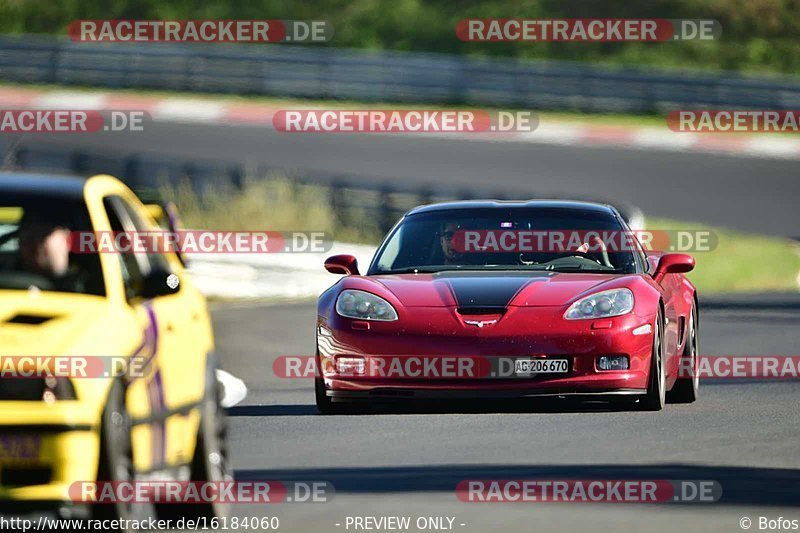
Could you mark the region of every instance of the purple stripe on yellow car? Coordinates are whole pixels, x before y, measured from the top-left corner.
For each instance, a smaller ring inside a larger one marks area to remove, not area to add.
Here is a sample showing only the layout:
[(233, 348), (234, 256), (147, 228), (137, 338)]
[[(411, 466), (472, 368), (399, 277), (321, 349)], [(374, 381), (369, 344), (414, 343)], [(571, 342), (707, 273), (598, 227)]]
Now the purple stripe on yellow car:
[[(159, 446), (159, 454), (158, 456), (162, 465), (166, 463), (166, 418), (159, 420), (157, 429)], [(153, 376), (153, 381), (155, 385), (156, 398), (158, 403), (159, 411), (164, 413), (166, 410), (166, 405), (163, 392), (164, 392), (162, 375), (159, 368)]]
[[(166, 461), (166, 419), (162, 419), (153, 420), (151, 426), (151, 455), (154, 467), (163, 466)], [(166, 411), (166, 406), (162, 376), (159, 368), (156, 367), (154, 372), (150, 374), (147, 385), (151, 416), (159, 415)], [(144, 304), (148, 315), (149, 323), (145, 335), (148, 346), (147, 364), (154, 359), (158, 351), (159, 330), (156, 315), (151, 304)]]

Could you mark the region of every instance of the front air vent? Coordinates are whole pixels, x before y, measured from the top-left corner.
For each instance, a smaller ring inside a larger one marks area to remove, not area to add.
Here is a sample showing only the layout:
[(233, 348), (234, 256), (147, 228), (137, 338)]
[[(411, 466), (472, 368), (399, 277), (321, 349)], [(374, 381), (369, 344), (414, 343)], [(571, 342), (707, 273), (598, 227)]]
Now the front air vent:
[(476, 307), (468, 307), (459, 307), (457, 310), (460, 315), (503, 315), (506, 311), (506, 307), (494, 307), (490, 306)]
[(4, 322), (11, 324), (34, 325), (40, 325), (57, 317), (53, 315), (36, 315), (32, 314), (18, 313)]
[(11, 487), (19, 487), (41, 485), (45, 485), (50, 483), (52, 479), (52, 468), (44, 466), (42, 467), (12, 467), (8, 466), (0, 470), (0, 486)]
[(47, 387), (44, 379), (40, 378), (29, 378), (19, 379), (11, 377), (4, 377), (0, 379), (0, 401), (41, 401)]

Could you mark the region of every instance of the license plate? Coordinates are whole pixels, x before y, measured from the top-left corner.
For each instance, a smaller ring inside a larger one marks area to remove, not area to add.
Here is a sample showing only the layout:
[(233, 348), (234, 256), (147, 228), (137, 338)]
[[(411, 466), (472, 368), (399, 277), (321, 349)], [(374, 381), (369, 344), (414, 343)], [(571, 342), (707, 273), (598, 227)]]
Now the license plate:
[(0, 435), (0, 462), (7, 460), (25, 460), (36, 459), (39, 457), (39, 453), (41, 446), (41, 437), (37, 436), (21, 435)]
[(527, 374), (550, 373), (564, 373), (568, 372), (568, 359), (515, 359), (515, 374)]

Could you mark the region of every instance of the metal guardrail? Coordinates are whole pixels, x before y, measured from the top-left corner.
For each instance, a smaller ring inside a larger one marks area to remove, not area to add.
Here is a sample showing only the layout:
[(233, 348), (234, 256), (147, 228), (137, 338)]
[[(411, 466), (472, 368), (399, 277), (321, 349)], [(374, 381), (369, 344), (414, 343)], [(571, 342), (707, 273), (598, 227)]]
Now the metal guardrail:
[(534, 109), (570, 109), (588, 112), (656, 113), (683, 107), (708, 108), (721, 107), (787, 109), (800, 108), (800, 79), (792, 77), (757, 78), (728, 73), (710, 74), (602, 67), (591, 64), (551, 61), (527, 61), (504, 58), (476, 58), (443, 54), (356, 50), (294, 45), (224, 45), (148, 43), (81, 43), (62, 38), (26, 35), (0, 37), (0, 80), (4, 81), (125, 88), (141, 88), (314, 98), (510, 106)]
[[(239, 165), (227, 165), (205, 160), (185, 160), (132, 153), (116, 153), (106, 149), (86, 150), (74, 150), (52, 145), (19, 142), (9, 143), (0, 138), (0, 152), (3, 156), (3, 171), (15, 170), (88, 176), (103, 173), (111, 174), (123, 180), (146, 201), (155, 200), (159, 190), (166, 184), (176, 185), (187, 179), (200, 199), (207, 194), (217, 194), (240, 190), (248, 179), (269, 179), (277, 176), (284, 177), (297, 185), (314, 185), (325, 189), (330, 206), (340, 227), (363, 223), (363, 213), (367, 213), (378, 231), (386, 234), (405, 212), (416, 206), (443, 201), (489, 198), (501, 200), (529, 199), (537, 197), (534, 190), (524, 195), (500, 189), (458, 189), (433, 185), (404, 185), (401, 179), (384, 180), (363, 176), (337, 175), (306, 171), (301, 173), (268, 166), (250, 168)], [(642, 215), (638, 208), (601, 198), (594, 200), (613, 204), (632, 227), (641, 228)]]

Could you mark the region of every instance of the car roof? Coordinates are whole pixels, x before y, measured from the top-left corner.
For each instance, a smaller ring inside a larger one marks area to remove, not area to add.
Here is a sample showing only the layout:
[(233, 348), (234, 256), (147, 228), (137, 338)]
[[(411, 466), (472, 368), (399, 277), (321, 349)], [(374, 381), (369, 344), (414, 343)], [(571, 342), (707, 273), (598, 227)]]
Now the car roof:
[(18, 172), (0, 172), (0, 194), (21, 194), (51, 198), (60, 198), (72, 200), (79, 200), (83, 198), (84, 189), (87, 179), (81, 177), (51, 174), (45, 174)]
[(406, 216), (432, 212), (452, 210), (487, 209), (519, 209), (542, 208), (569, 209), (579, 209), (593, 211), (600, 213), (616, 214), (616, 210), (610, 205), (586, 201), (537, 199), (535, 200), (509, 201), (503, 200), (470, 200), (445, 202), (419, 206), (407, 212)]

